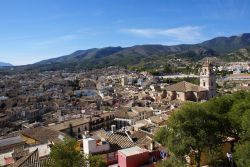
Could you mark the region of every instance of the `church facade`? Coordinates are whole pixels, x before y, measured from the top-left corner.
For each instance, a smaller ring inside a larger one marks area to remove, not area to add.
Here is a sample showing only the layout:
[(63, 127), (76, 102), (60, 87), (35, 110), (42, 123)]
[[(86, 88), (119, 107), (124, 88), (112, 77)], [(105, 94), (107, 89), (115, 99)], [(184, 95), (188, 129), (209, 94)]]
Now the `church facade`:
[(208, 100), (216, 96), (216, 75), (213, 69), (213, 65), (209, 62), (208, 61), (203, 64), (203, 65), (200, 71), (200, 85), (196, 85), (185, 81), (180, 82), (166, 87), (167, 98), (170, 100), (190, 101), (197, 101)]

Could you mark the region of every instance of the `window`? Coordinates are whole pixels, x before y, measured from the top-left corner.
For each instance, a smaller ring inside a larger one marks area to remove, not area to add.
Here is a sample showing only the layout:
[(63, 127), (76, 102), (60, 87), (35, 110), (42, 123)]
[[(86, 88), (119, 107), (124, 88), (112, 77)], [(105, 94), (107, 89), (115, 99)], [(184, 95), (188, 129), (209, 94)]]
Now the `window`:
[(207, 73), (207, 69), (205, 69), (205, 76)]
[(204, 81), (203, 84), (204, 87), (206, 85)]

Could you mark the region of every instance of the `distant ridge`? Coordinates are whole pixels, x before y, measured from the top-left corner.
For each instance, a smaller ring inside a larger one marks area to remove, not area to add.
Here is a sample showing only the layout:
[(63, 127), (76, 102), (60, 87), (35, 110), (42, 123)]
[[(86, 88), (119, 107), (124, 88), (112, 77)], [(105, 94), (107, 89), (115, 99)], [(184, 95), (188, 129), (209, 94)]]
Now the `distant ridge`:
[(80, 60), (78, 59), (84, 60), (82, 59), (96, 58), (108, 56), (119, 51), (123, 50), (123, 48), (121, 47), (105, 47), (100, 49), (94, 48), (86, 50), (79, 50), (69, 55), (63, 56), (56, 58), (45, 60), (41, 61), (35, 64), (44, 64), (59, 63), (63, 62), (68, 61), (76, 62)]
[(237, 36), (225, 37), (218, 37), (201, 43), (200, 45), (204, 47), (206, 47), (212, 49), (221, 54), (226, 53), (232, 52), (242, 48), (249, 47), (250, 45), (250, 33), (243, 33)]
[(3, 62), (0, 62), (0, 67), (13, 66), (12, 64)]
[(153, 65), (158, 65), (167, 61), (172, 58), (178, 58), (187, 59), (193, 61), (198, 61), (206, 57), (216, 57), (219, 59), (228, 61), (229, 60), (237, 60), (238, 57), (247, 61), (250, 61), (250, 56), (239, 56), (238, 51), (239, 49), (250, 48), (250, 33), (244, 33), (237, 36), (225, 37), (218, 37), (196, 44), (183, 44), (170, 46), (162, 45), (137, 45), (130, 47), (115, 47), (95, 48), (84, 50), (79, 50), (71, 54), (51, 59), (41, 61), (34, 64), (24, 66), (16, 67), (16, 70), (27, 71), (69, 70), (79, 70), (81, 69), (86, 70), (90, 69), (106, 67), (111, 66), (125, 66), (138, 65), (142, 66)]

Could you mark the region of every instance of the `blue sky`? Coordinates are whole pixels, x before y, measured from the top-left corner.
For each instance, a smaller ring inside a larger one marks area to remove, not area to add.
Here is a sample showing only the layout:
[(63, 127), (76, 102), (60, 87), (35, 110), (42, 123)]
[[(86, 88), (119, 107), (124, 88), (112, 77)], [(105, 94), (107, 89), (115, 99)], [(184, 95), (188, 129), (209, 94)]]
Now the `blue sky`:
[(236, 35), (246, 32), (250, 32), (250, 0), (0, 0), (0, 61), (8, 62), (17, 65), (27, 64), (50, 58), (69, 54), (77, 50), (110, 46), (130, 46), (140, 44), (159, 44), (170, 45), (184, 43), (197, 43), (218, 36), (225, 36)]

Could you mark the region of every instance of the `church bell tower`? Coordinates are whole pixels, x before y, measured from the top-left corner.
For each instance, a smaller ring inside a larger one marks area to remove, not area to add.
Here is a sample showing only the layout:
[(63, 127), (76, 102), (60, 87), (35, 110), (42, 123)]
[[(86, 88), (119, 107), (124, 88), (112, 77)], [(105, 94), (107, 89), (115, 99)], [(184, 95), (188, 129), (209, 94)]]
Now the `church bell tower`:
[(207, 60), (203, 65), (200, 72), (200, 86), (208, 90), (208, 99), (212, 98), (216, 96), (216, 75), (214, 69), (213, 71), (213, 67), (212, 63)]

